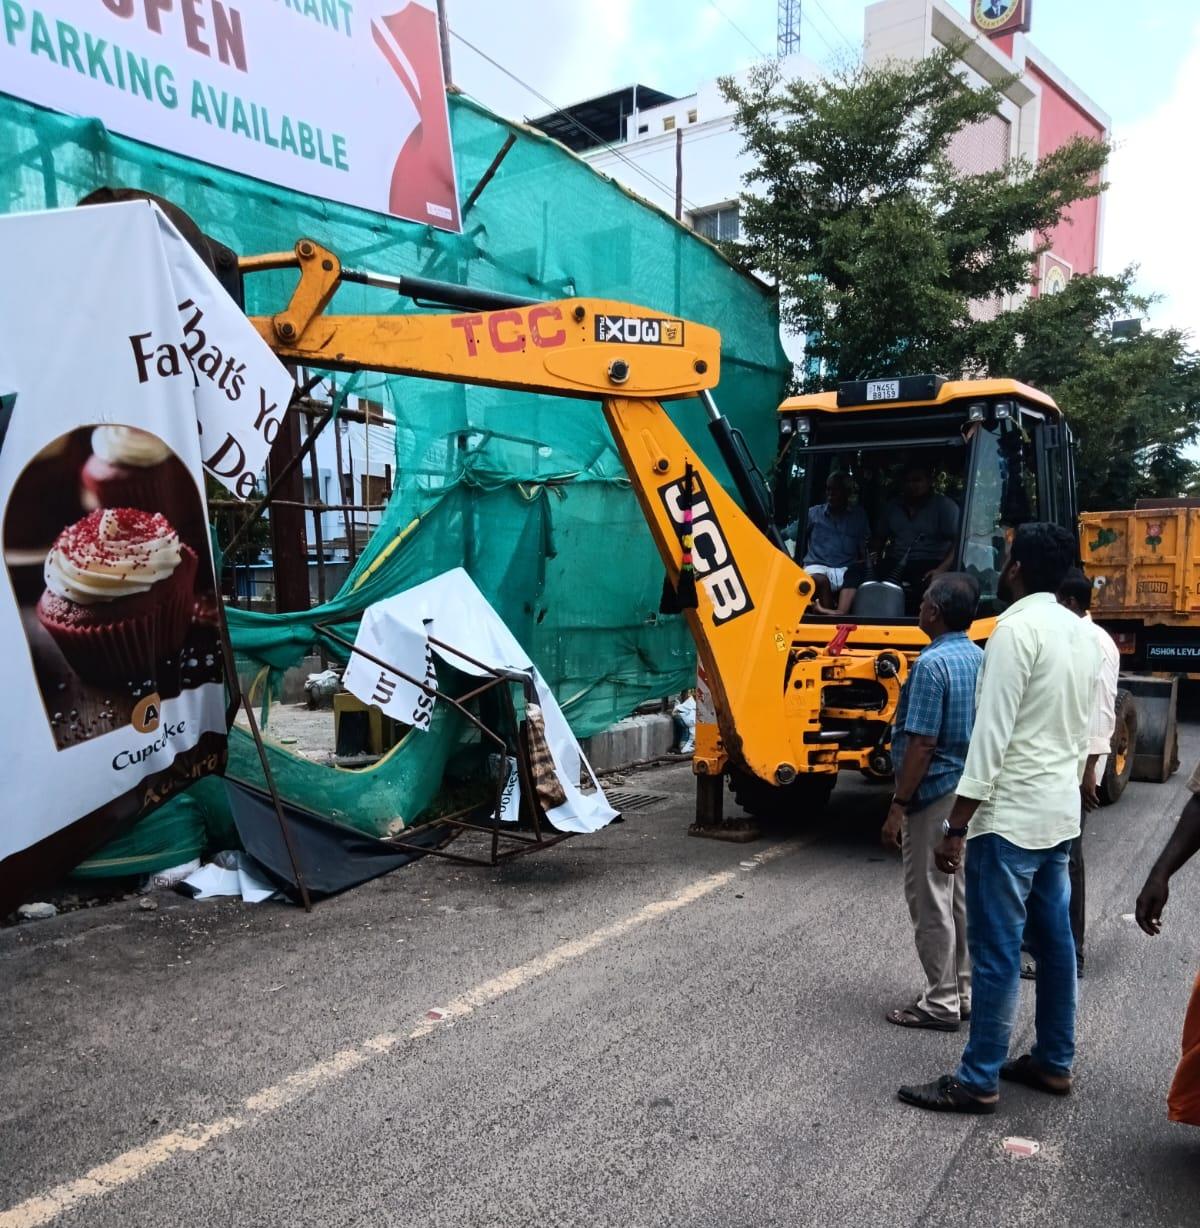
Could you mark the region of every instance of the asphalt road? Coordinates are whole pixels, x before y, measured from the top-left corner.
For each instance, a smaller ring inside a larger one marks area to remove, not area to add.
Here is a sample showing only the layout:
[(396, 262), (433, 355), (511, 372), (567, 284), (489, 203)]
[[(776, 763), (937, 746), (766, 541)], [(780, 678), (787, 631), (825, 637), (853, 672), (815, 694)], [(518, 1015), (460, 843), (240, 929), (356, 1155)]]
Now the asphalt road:
[[(1147, 940), (1131, 921), (1134, 895), (1181, 805), (1186, 769), (1165, 786), (1135, 785), (1088, 828), (1089, 978), (1082, 984), (1076, 1093), (1066, 1102), (1007, 1088), (994, 1118), (931, 1117), (895, 1102), (895, 1087), (954, 1068), (963, 1036), (905, 1032), (883, 1022), (884, 1009), (912, 1000), (918, 973), (896, 861), (875, 844), (887, 792), (851, 781), (839, 786), (827, 818), (800, 834), (741, 847), (686, 838), (692, 783), (686, 766), (642, 771), (623, 786), (664, 795), (658, 804), (605, 831), (489, 871), (428, 860), (305, 913), (279, 904), (195, 903), (167, 894), (155, 913), (124, 902), (0, 932), (0, 1227), (155, 1225), (615, 1225), (1148, 1225), (1196, 1224), (1200, 1197), (1200, 1131), (1167, 1123), (1164, 1104), (1190, 984), (1200, 958), (1200, 865), (1179, 876), (1160, 938)], [(1001, 1148), (1007, 1135), (1036, 1139), (1040, 1153), (1016, 1160)], [(1029, 1045), (1033, 990), (1028, 986), (1016, 1045)], [(1184, 766), (1200, 755), (1200, 727), (1183, 736)]]

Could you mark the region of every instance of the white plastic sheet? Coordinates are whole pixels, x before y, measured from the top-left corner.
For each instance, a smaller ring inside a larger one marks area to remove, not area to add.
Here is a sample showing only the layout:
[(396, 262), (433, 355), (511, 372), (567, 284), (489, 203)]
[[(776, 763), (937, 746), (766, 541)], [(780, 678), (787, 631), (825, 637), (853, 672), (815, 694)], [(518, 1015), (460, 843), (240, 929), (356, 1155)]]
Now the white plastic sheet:
[(189, 888), (193, 899), (204, 899), (216, 897), (240, 896), (245, 903), (259, 903), (276, 895), (276, 889), (247, 868), (245, 858), (235, 851), (217, 855), (220, 860), (204, 864), (181, 881)]

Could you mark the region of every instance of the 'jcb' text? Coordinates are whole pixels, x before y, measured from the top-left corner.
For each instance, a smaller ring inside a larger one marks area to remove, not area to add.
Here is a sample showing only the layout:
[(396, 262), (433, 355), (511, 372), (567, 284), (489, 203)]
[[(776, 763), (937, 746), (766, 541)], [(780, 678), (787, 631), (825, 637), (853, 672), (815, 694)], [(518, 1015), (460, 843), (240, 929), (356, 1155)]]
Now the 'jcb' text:
[[(694, 490), (691, 504), (693, 549), (693, 563), (700, 586), (707, 594), (712, 604), (714, 625), (720, 625), (751, 610), (754, 606), (723, 533), (718, 519), (708, 500), (698, 474), (694, 479)], [(659, 488), (659, 493), (673, 523), (681, 534), (686, 519), (682, 503), (682, 479)]]

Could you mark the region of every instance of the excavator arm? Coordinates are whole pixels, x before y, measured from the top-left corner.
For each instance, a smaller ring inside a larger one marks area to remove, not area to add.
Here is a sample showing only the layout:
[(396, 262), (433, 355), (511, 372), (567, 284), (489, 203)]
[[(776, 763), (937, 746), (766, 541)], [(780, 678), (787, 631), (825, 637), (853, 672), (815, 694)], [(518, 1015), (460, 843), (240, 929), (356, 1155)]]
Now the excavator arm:
[[(503, 308), (450, 314), (334, 315), (324, 312), (340, 284), (350, 282), (400, 290), (406, 280), (344, 270), (335, 254), (307, 239), (298, 242), (294, 251), (241, 260), (242, 274), (298, 266), (301, 277), (285, 310), (271, 317), (252, 317), (252, 323), (282, 361), (335, 370), (366, 368), (375, 371), (594, 400), (615, 394), (663, 400), (695, 395), (719, 382), (720, 336), (714, 329), (607, 300), (583, 299), (541, 302), (463, 291), (466, 300), (504, 299)], [(433, 292), (438, 283), (417, 283)]]
[(301, 277), (285, 310), (273, 316), (252, 318), (255, 326), (282, 361), (330, 370), (363, 369), (599, 401), (668, 575), (678, 581), (684, 518), (683, 483), (688, 465), (695, 475), (690, 509), (699, 607), (685, 613), (714, 699), (720, 739), (697, 757), (696, 770), (716, 776), (730, 766), (770, 784), (788, 785), (800, 772), (837, 773), (836, 754), (821, 754), (821, 688), (833, 677), (876, 676), (874, 661), (849, 654), (833, 664), (796, 645), (798, 624), (814, 592), (810, 577), (767, 535), (774, 530), (752, 519), (701, 462), (661, 405), (663, 400), (699, 395), (721, 423), (708, 392), (719, 381), (720, 337), (714, 329), (623, 303), (583, 298), (548, 303), (496, 298), (465, 289), (459, 297), (422, 282), (425, 297), (470, 304), (471, 309), (454, 314), (334, 315), (325, 311), (339, 285), (347, 281), (414, 293), (402, 280), (344, 270), (335, 255), (311, 240), (300, 240), (292, 252), (242, 260), (242, 273), (297, 266)]

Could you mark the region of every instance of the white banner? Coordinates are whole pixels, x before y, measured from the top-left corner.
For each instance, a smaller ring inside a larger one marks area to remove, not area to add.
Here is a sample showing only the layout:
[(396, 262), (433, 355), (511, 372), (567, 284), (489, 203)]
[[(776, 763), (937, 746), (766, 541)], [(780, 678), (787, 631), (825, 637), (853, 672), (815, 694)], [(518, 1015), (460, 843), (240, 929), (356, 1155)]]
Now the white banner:
[[(197, 414), (206, 413), (205, 447), (211, 430), (241, 429), (238, 400), (227, 397), (234, 371), (243, 373), (245, 393), (255, 395), (276, 376), (252, 352), (257, 336), (247, 321), (213, 296), (198, 259), (156, 210), (141, 202), (0, 218), (0, 249), (5, 252), (8, 293), (0, 294), (0, 400), (13, 404), (0, 440), (0, 519), (4, 564), (0, 585), (0, 641), (4, 646), (4, 703), (0, 710), (0, 744), (12, 769), (5, 774), (5, 819), (0, 825), (0, 914), (23, 892), (59, 875), (125, 826), (201, 776), (223, 770), (225, 755), (224, 689), (218, 601), (209, 544)], [(209, 374), (186, 358), (188, 318), (179, 305), (187, 297), (231, 366)]]
[[(414, 626), (389, 612), (385, 603), (378, 603), (365, 611), (354, 643), (359, 652), (353, 653), (343, 678), (343, 686), (364, 703), (376, 705), (389, 717), (424, 732), (429, 730), (436, 697), (407, 679), (419, 679), (432, 689), (437, 686), (432, 648), (421, 623)], [(372, 654), (379, 661), (369, 659), (363, 652)], [(393, 668), (379, 665), (380, 660)]]
[[(458, 567), (366, 609), (355, 645), (414, 677), (421, 677), (419, 662), (425, 659), (420, 642), (429, 636), (471, 655), (471, 662), (447, 648), (435, 647), (436, 654), (461, 672), (482, 677), (490, 670), (526, 673), (530, 678), (544, 724), (545, 739), (563, 802), (545, 811), (550, 824), (562, 831), (581, 833), (600, 829), (616, 817), (548, 685), (513, 635), (465, 571)], [(355, 653), (342, 681), (361, 702), (379, 704), (386, 713), (412, 725), (416, 723), (403, 714), (421, 690), (410, 686), (399, 706), (395, 701), (401, 680)], [(519, 786), (510, 790), (506, 782), (502, 817), (515, 817), (520, 800)], [(397, 685), (385, 707), (375, 689), (381, 677)], [(593, 788), (587, 793), (579, 786), (584, 771)]]
[(0, 0), (0, 90), (43, 106), (101, 120), (113, 131), (177, 153), (309, 194), (457, 232), (460, 223), (435, 0)]
[[(251, 498), (290, 401), (294, 380), (195, 252), (155, 205), (150, 206), (158, 222), (162, 249), (176, 297), (177, 319), (170, 322), (166, 333), (144, 330), (127, 339), (140, 384), (175, 379), (194, 384), (194, 403), (201, 440), (202, 464), (215, 478), (243, 500)], [(144, 223), (129, 212), (114, 212), (113, 227)], [(95, 206), (107, 210), (146, 210), (139, 201), (121, 205)]]

